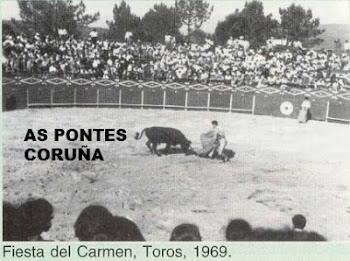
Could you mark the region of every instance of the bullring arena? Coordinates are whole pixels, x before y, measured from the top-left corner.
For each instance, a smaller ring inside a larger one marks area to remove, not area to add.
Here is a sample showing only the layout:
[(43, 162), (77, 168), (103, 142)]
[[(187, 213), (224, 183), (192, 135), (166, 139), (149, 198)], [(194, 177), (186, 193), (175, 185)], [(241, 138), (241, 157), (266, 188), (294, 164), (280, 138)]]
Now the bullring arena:
[[(291, 225), (291, 217), (295, 214), (302, 213), (308, 218), (307, 229), (320, 233), (330, 241), (350, 241), (350, 151), (349, 126), (312, 120), (305, 124), (298, 124), (296, 119), (226, 112), (114, 108), (32, 108), (3, 112), (2, 140), (3, 144), (3, 200), (11, 202), (20, 202), (30, 197), (45, 197), (54, 207), (54, 216), (51, 230), (43, 235), (47, 240), (76, 241), (73, 225), (82, 208), (94, 203), (104, 205), (114, 214), (128, 217), (137, 223), (146, 239), (151, 241), (167, 241), (172, 230), (176, 225), (186, 222), (197, 224), (205, 241), (224, 241), (224, 227), (231, 218), (244, 218), (254, 227), (282, 228)], [(133, 137), (134, 133), (150, 126), (167, 126), (179, 129), (191, 140), (195, 149), (200, 147), (199, 135), (210, 128), (210, 123), (215, 118), (226, 133), (229, 148), (236, 152), (236, 157), (227, 163), (193, 156), (186, 156), (174, 149), (170, 155), (160, 157), (152, 156), (145, 145), (146, 138), (136, 141)], [(42, 142), (22, 141), (28, 128), (36, 129), (45, 128), (51, 133), (53, 129), (124, 128), (127, 132), (127, 139), (123, 142), (69, 142), (64, 140), (55, 144), (50, 140)], [(95, 161), (27, 161), (24, 157), (24, 148), (80, 148), (83, 144), (93, 148), (101, 148), (105, 162)]]
[[(18, 1), (4, 5), (2, 25), (2, 136), (2, 232), (2, 241), (217, 241), (311, 241), (350, 242), (350, 50), (349, 1), (312, 1), (232, 1), (186, 0), (164, 1), (42, 1)], [(231, 257), (223, 246), (211, 248), (197, 246), (197, 257)], [(56, 141), (57, 131), (88, 133), (71, 140), (65, 136)], [(166, 250), (168, 258), (186, 258), (176, 248)], [(21, 257), (23, 251), (8, 244), (4, 252)], [(114, 257), (121, 257), (116, 249)]]

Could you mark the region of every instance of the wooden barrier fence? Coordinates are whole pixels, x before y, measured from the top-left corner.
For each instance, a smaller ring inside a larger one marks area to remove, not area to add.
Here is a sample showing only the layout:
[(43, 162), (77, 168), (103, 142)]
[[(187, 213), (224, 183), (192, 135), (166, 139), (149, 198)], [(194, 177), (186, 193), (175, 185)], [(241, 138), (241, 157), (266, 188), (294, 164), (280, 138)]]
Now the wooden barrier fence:
[(174, 109), (193, 110), (239, 112), (261, 115), (268, 115), (282, 117), (296, 118), (305, 94), (310, 95), (312, 119), (318, 120), (342, 122), (350, 123), (350, 92), (344, 91), (337, 93), (332, 93), (327, 90), (306, 90), (295, 88), (282, 89), (271, 86), (260, 88), (248, 86), (238, 86), (216, 83), (208, 84), (200, 84), (157, 82), (152, 81), (142, 82), (102, 79), (98, 80), (78, 79), (69, 80), (61, 78), (43, 79), (31, 77), (26, 79), (14, 78), (3, 78), (2, 90), (3, 96), (3, 110), (38, 107), (58, 107), (81, 106), (106, 107), (115, 107), (120, 108), (124, 107), (147, 108)]

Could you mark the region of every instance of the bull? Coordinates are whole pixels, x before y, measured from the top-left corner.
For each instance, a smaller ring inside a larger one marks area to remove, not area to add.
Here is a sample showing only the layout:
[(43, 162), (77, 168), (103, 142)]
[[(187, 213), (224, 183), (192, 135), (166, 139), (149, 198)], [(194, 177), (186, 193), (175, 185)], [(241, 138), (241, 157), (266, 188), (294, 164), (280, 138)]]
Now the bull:
[(146, 128), (142, 130), (141, 134), (137, 132), (135, 136), (135, 140), (140, 140), (144, 133), (148, 140), (145, 145), (149, 148), (151, 153), (156, 155), (161, 156), (157, 149), (157, 145), (164, 143), (166, 144), (165, 154), (168, 154), (170, 146), (180, 145), (183, 152), (187, 154), (190, 150), (191, 141), (188, 140), (181, 131), (173, 128), (161, 127), (149, 127), (151, 128)]

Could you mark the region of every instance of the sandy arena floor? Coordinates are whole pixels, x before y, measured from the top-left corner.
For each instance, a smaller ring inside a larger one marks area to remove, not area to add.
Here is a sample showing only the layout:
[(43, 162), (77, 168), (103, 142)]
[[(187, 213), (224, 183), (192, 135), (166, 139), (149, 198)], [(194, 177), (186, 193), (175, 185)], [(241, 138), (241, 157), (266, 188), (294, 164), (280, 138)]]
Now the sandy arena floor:
[[(55, 207), (55, 215), (51, 230), (42, 236), (47, 239), (64, 241), (75, 240), (73, 225), (81, 210), (93, 202), (104, 205), (114, 214), (129, 217), (137, 223), (147, 240), (167, 241), (173, 228), (184, 221), (197, 224), (205, 241), (219, 241), (224, 239), (224, 227), (231, 218), (243, 218), (249, 221), (253, 227), (262, 226), (277, 228), (291, 225), (291, 217), (300, 212), (308, 218), (307, 229), (317, 231), (332, 241), (350, 241), (350, 127), (346, 125), (312, 121), (305, 125), (297, 124), (296, 120), (259, 116), (213, 112), (196, 112), (151, 110), (79, 108), (59, 108), (55, 109), (31, 109), (3, 113), (3, 200), (18, 203), (29, 197), (46, 197)], [(211, 128), (210, 121), (216, 118), (226, 133), (230, 148), (237, 152), (236, 157), (229, 163), (178, 154), (159, 157), (150, 155), (145, 145), (146, 137), (139, 141), (133, 140), (134, 133), (150, 126), (166, 126), (178, 128), (193, 142), (193, 147), (200, 147), (199, 134)], [(39, 129), (44, 128), (51, 133), (54, 128), (125, 128), (129, 137), (123, 142), (52, 142), (52, 136), (45, 142), (23, 142), (27, 128)], [(43, 147), (79, 148), (83, 145), (101, 149), (105, 162), (95, 162), (25, 161), (24, 150), (30, 147), (38, 148)]]

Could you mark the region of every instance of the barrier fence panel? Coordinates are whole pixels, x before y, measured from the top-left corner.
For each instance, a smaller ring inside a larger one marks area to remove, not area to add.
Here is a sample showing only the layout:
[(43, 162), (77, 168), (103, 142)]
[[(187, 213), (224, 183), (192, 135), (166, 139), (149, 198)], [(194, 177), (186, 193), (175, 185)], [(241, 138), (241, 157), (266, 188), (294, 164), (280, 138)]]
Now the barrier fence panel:
[(339, 95), (337, 99), (330, 99), (329, 102), (329, 107), (327, 116), (327, 120), (330, 121), (342, 122), (349, 123), (350, 125), (350, 93), (344, 93)]
[[(310, 116), (309, 116), (311, 119), (325, 121), (326, 119), (327, 104), (329, 99), (328, 97), (323, 97), (311, 96), (310, 99), (311, 105), (310, 112)], [(300, 102), (298, 109), (300, 110), (301, 103)]]
[[(41, 83), (38, 83), (39, 87), (41, 85), (45, 86), (50, 89), (50, 106), (60, 106), (62, 105), (66, 106), (72, 103), (74, 99), (73, 95), (74, 91), (74, 87), (73, 89), (71, 85), (66, 79), (55, 77), (57, 78), (43, 78)], [(39, 99), (39, 100), (35, 103), (40, 104), (40, 97), (35, 97)], [(32, 95), (32, 91), (35, 88), (31, 87), (30, 90)], [(26, 79), (22, 81), (27, 81)]]
[(68, 106), (74, 103), (74, 94), (75, 88), (71, 86), (62, 85), (60, 86), (52, 86), (51, 88), (53, 92), (53, 105), (56, 106), (60, 106), (60, 105), (64, 106)]
[(187, 100), (187, 108), (192, 109), (207, 109), (208, 103), (208, 86), (200, 84), (197, 84), (187, 88), (188, 95)]
[(23, 87), (28, 89), (28, 100), (32, 106), (50, 106), (52, 102), (52, 97), (51, 86), (47, 85), (39, 85), (35, 86), (31, 85), (23, 85)]
[(121, 105), (125, 106), (140, 107), (142, 103), (141, 94), (141, 89), (139, 83), (131, 81), (120, 82), (121, 98)]
[(279, 89), (271, 87), (265, 87), (267, 88), (258, 89), (256, 95), (255, 110), (255, 114), (262, 115), (267, 115), (279, 117), (293, 118), (297, 118), (298, 114), (300, 110), (300, 106), (304, 98), (305, 92), (301, 90), (297, 89), (293, 89), (286, 91), (282, 91)]
[(253, 108), (253, 102), (255, 94), (255, 92), (254, 88), (247, 86), (242, 86), (244, 87), (239, 87), (233, 90), (232, 94), (231, 105), (231, 111), (234, 112), (254, 113)]
[(117, 81), (106, 79), (99, 79), (101, 80), (94, 81), (93, 84), (96, 89), (96, 102), (98, 102), (98, 106), (118, 106), (119, 104), (119, 85)]
[(92, 106), (97, 104), (97, 88), (94, 87), (90, 85), (87, 85), (83, 86), (74, 86), (73, 88), (77, 89), (76, 90), (76, 105), (82, 106), (86, 105), (87, 106)]
[(143, 89), (142, 87), (143, 97), (143, 105), (146, 107), (163, 107), (164, 89), (163, 87), (162, 89), (162, 84), (154, 82), (145, 82), (147, 83), (143, 83)]
[(255, 110), (255, 114), (268, 115), (280, 117), (297, 118), (300, 111), (301, 105), (303, 101), (306, 94), (308, 94), (310, 98), (311, 105), (310, 114), (311, 119), (316, 120), (320, 120), (324, 121), (327, 117), (327, 104), (333, 95), (331, 93), (320, 90), (303, 90), (294, 88), (286, 90), (281, 90), (276, 88), (270, 87), (258, 89)]
[(185, 108), (186, 102), (186, 93), (185, 86), (177, 83), (172, 83), (170, 84), (166, 84), (165, 107), (168, 108)]
[(210, 93), (210, 101), (209, 105), (210, 109), (216, 110), (214, 109), (221, 110), (230, 111), (231, 98), (232, 92), (231, 94), (232, 89), (231, 86), (219, 85), (217, 86), (212, 86)]
[(268, 115), (280, 117), (297, 118), (302, 103), (306, 94), (310, 95), (311, 107), (311, 119), (318, 120), (325, 120), (350, 123), (350, 91), (344, 91), (333, 93), (327, 90), (308, 90), (297, 88), (282, 89), (274, 87), (257, 88), (248, 86), (233, 87), (227, 84), (188, 84), (157, 82), (150, 81), (146, 82), (124, 81), (120, 82), (116, 80), (103, 79), (97, 80), (93, 79), (89, 80), (80, 78), (71, 80), (60, 78), (39, 78), (31, 77), (22, 79), (18, 77), (10, 78), (3, 77), (2, 82), (3, 111), (29, 107), (50, 106), (123, 106), (171, 108), (209, 110), (217, 110), (235, 112), (243, 112), (261, 115)]
[(115, 106), (119, 105), (119, 87), (113, 85), (111, 86), (100, 86), (98, 87), (99, 91), (99, 105), (104, 106)]
[[(254, 114), (261, 115), (267, 115), (283, 117), (296, 117), (294, 113), (295, 113), (293, 104), (296, 97), (290, 96), (281, 96), (276, 88), (272, 88), (270, 89), (266, 89), (258, 90), (256, 95), (256, 99), (255, 108)], [(279, 109), (284, 107), (283, 112)]]

